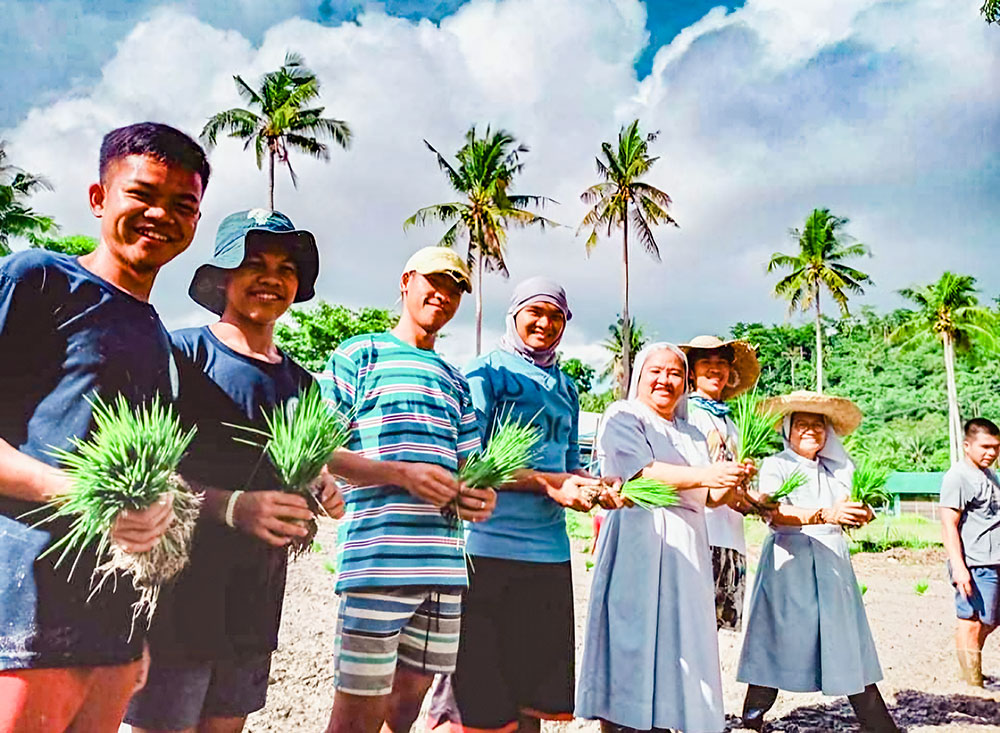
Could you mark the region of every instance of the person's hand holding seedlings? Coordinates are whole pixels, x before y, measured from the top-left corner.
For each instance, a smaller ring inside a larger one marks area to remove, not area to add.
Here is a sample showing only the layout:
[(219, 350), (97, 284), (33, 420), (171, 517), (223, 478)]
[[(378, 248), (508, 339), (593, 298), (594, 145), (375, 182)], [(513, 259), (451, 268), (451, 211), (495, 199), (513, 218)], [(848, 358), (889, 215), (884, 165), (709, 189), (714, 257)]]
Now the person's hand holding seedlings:
[(172, 510), (173, 494), (168, 492), (161, 495), (159, 499), (144, 510), (123, 510), (118, 513), (111, 530), (111, 540), (123, 550), (132, 553), (141, 553), (150, 550), (167, 530), (175, 517)]
[(633, 505), (626, 497), (621, 496), (620, 492), (623, 482), (620, 477), (603, 477), (601, 480), (601, 490), (596, 499), (597, 503), (604, 509), (610, 510), (622, 508)]
[(490, 517), (495, 509), (497, 498), (497, 492), (491, 488), (473, 488), (461, 483), (457, 501), (459, 517), (463, 520), (474, 522), (484, 521)]
[(400, 464), (400, 479), (397, 483), (408, 491), (412, 495), (440, 508), (449, 504), (458, 496), (460, 488), (459, 482), (453, 473), (445, 468), (434, 464), (404, 462)]
[(317, 490), (316, 494), (326, 516), (335, 519), (342, 517), (345, 512), (345, 505), (343, 496), (335, 479), (329, 472), (325, 466), (317, 482)]
[(870, 507), (860, 503), (843, 499), (831, 507), (820, 510), (823, 523), (836, 524), (852, 527), (859, 527), (868, 522), (874, 516)]
[(305, 537), (308, 533), (307, 528), (291, 520), (299, 520), (306, 522), (314, 518), (313, 512), (309, 510), (306, 499), (301, 496), (280, 491), (254, 491), (242, 493), (238, 496), (233, 507), (233, 523), (236, 528), (275, 547), (284, 547), (295, 537)]
[(555, 481), (549, 482), (546, 494), (552, 499), (562, 506), (578, 511), (585, 512), (589, 511), (602, 490), (603, 484), (601, 480), (597, 478), (583, 476), (571, 473), (553, 475)]

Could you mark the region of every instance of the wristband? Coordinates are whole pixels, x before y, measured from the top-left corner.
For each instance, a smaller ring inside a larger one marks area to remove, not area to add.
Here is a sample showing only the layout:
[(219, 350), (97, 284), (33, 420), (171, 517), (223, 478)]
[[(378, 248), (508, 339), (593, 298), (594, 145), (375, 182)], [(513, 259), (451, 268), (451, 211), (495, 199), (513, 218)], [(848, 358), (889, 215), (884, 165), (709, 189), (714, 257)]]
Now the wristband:
[(227, 526), (231, 528), (235, 528), (234, 519), (234, 511), (237, 500), (244, 492), (241, 490), (237, 490), (232, 492), (226, 506), (224, 521)]

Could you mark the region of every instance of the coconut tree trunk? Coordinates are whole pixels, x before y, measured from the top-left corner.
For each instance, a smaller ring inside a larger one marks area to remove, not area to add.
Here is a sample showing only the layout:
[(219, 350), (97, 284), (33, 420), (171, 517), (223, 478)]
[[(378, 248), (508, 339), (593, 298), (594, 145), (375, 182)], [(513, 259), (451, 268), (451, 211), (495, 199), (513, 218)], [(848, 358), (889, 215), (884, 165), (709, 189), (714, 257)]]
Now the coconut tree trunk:
[(483, 267), (483, 254), (481, 246), (476, 248), (477, 256), (476, 297), (476, 346), (475, 353), (478, 357), (481, 353), (481, 331), (483, 302), (482, 297)]
[(623, 300), (621, 333), (622, 343), (621, 355), (622, 365), (622, 382), (619, 387), (620, 391), (620, 398), (627, 398), (631, 377), (632, 356), (631, 351), (631, 334), (629, 308), (629, 280), (628, 257), (628, 230), (627, 207), (626, 214), (623, 220)]
[(816, 310), (816, 321), (815, 325), (816, 333), (816, 390), (819, 394), (823, 392), (823, 344), (821, 322), (820, 290), (817, 284), (815, 296)]
[(951, 334), (946, 331), (942, 333), (945, 361), (947, 394), (948, 402), (949, 447), (951, 463), (954, 464), (960, 460), (961, 450), (961, 420), (959, 411), (954, 363), (954, 343)]
[(269, 150), (269, 186), (268, 190), (269, 198), (269, 206), (270, 210), (274, 211), (274, 193), (275, 171), (275, 151), (272, 146)]

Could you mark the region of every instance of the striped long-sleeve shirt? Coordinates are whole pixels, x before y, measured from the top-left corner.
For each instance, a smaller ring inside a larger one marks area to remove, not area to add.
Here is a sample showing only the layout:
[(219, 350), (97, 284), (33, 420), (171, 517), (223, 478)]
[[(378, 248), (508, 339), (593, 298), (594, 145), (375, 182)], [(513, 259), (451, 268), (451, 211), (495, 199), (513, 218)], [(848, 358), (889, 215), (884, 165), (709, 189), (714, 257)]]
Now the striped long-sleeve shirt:
[[(353, 410), (352, 434), (347, 448), (369, 459), (431, 463), (455, 472), (461, 461), (480, 448), (480, 436), (468, 385), (461, 373), (432, 351), (419, 349), (403, 342), (388, 332), (355, 337), (339, 345), (319, 379), (325, 398), (342, 410)], [(346, 513), (339, 527), (337, 591), (368, 587), (423, 586), (466, 586), (467, 582), (462, 530), (442, 515), (438, 508), (393, 485), (349, 486), (345, 492)]]

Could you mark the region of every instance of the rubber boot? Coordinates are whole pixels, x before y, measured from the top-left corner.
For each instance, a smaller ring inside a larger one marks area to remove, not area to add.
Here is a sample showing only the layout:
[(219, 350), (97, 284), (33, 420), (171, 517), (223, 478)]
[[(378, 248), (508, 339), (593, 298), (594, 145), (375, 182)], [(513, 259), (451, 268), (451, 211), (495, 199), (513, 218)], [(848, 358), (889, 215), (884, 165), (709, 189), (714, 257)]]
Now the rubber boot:
[(774, 688), (750, 684), (748, 687), (744, 703), (742, 715), (742, 727), (759, 732), (764, 728), (764, 716), (773, 706), (777, 698), (778, 690)]
[(894, 722), (876, 685), (872, 684), (865, 687), (863, 692), (848, 696), (850, 702), (861, 725), (861, 733), (899, 733), (899, 729)]
[(982, 650), (958, 649), (957, 652), (961, 677), (964, 682), (971, 686), (980, 688), (984, 687), (984, 680), (982, 672)]

